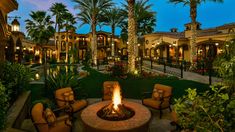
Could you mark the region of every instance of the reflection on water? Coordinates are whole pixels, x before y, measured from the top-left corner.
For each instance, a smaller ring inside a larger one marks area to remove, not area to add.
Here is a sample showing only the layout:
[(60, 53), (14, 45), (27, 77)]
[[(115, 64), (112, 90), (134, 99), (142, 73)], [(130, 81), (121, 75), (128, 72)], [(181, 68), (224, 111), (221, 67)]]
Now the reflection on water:
[[(79, 70), (79, 65), (49, 65), (51, 66), (47, 66), (47, 75), (54, 75), (54, 76), (58, 74), (66, 74), (70, 73), (77, 74), (79, 73), (78, 68)], [(42, 81), (44, 80), (43, 65), (42, 67), (38, 69), (37, 73), (39, 73), (41, 78), (37, 81)]]
[(47, 70), (47, 75), (51, 75), (52, 73), (52, 75), (63, 74), (73, 73), (74, 74), (78, 74), (78, 70), (76, 69), (78, 69), (78, 65), (52, 65), (54, 66), (50, 66)]

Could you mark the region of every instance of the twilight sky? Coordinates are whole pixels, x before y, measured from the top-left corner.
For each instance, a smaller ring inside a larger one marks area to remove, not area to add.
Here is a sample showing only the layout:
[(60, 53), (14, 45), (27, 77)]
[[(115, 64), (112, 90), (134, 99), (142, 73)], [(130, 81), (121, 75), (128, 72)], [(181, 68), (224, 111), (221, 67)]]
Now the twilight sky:
[[(176, 5), (168, 2), (168, 0), (150, 0), (149, 3), (153, 4), (152, 10), (157, 12), (156, 19), (157, 17), (157, 24), (154, 31), (169, 31), (170, 28), (175, 27), (179, 29), (179, 31), (184, 31), (184, 24), (190, 22), (189, 11), (189, 7), (181, 4)], [(211, 2), (203, 3), (199, 6), (198, 11), (198, 15), (197, 20), (202, 24), (202, 28), (208, 28), (223, 25), (223, 24), (235, 22), (235, 12), (234, 10), (235, 0), (224, 0), (224, 3), (217, 3)], [(29, 14), (31, 11), (44, 10), (48, 10), (51, 5), (56, 2), (60, 2), (64, 3), (73, 14), (77, 14), (80, 10), (75, 10), (74, 7), (75, 3), (70, 0), (17, 0), (19, 4), (18, 10), (13, 12), (8, 15), (11, 16), (20, 16), (19, 21), (21, 25), (21, 31), (26, 32), (25, 27), (25, 20), (29, 18)], [(77, 29), (77, 33), (87, 33), (91, 30), (89, 25), (85, 25)], [(118, 5), (125, 0), (112, 0)], [(103, 26), (102, 29), (109, 32), (112, 30), (108, 27)], [(117, 28), (116, 35), (120, 35), (120, 30), (121, 29)], [(12, 19), (8, 19), (9, 23), (11, 23)], [(78, 21), (77, 28), (81, 22)], [(96, 30), (100, 30), (99, 26)]]

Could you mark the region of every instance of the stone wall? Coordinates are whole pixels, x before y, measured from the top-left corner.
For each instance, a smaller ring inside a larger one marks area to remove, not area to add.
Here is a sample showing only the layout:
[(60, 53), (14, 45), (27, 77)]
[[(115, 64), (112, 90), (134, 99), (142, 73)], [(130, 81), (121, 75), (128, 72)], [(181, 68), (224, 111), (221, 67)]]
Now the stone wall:
[(25, 91), (27, 92), (23, 92), (14, 103), (10, 108), (8, 112), (6, 127), (6, 131), (9, 132), (23, 132), (23, 130), (20, 130), (21, 125), (24, 120), (29, 117), (30, 110), (31, 104), (31, 92), (29, 91)]

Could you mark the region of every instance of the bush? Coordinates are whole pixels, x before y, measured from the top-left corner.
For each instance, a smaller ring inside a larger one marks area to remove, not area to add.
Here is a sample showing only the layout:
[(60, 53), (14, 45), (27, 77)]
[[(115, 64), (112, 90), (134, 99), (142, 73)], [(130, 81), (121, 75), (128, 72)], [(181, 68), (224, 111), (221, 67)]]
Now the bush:
[[(199, 131), (224, 131), (225, 129), (232, 130), (232, 124), (231, 120), (233, 120), (235, 113), (231, 113), (235, 111), (234, 99), (230, 99), (226, 91), (228, 87), (221, 85), (213, 85), (215, 86), (211, 86), (211, 91), (207, 91), (201, 95), (196, 92), (196, 89), (190, 89), (190, 88), (186, 91), (189, 93), (181, 98), (177, 99), (176, 98), (176, 103), (174, 106), (179, 121), (179, 125), (184, 129), (194, 130)], [(226, 122), (226, 120), (228, 121), (230, 122)], [(233, 116), (230, 115), (232, 114)]]
[(0, 66), (0, 79), (2, 82), (2, 83), (6, 88), (6, 92), (9, 96), (10, 98), (10, 102), (16, 101), (15, 100), (18, 96), (27, 86), (30, 80), (33, 76), (34, 75), (32, 71), (28, 68), (23, 65), (15, 63), (11, 64), (12, 63), (1, 63)]
[(7, 110), (9, 105), (8, 100), (8, 95), (6, 94), (6, 90), (4, 86), (3, 86), (1, 82), (0, 83), (0, 132), (2, 128), (3, 129), (4, 129), (6, 121)]
[(124, 65), (125, 64), (119, 63), (115, 64), (115, 65), (111, 67), (112, 75), (113, 76), (117, 77), (121, 77), (125, 75), (126, 75), (126, 71)]

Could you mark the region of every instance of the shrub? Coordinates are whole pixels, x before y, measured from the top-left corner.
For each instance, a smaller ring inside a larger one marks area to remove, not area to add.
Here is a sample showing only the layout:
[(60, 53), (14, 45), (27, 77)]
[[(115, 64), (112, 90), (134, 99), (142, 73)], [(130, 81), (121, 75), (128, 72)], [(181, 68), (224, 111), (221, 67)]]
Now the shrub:
[[(226, 91), (228, 87), (221, 85), (214, 85), (212, 86), (211, 87), (211, 91), (207, 91), (201, 95), (196, 92), (196, 89), (190, 89), (190, 88), (186, 91), (189, 93), (181, 98), (177, 99), (176, 98), (176, 103), (174, 107), (177, 114), (177, 116), (179, 120), (179, 125), (184, 129), (194, 130), (199, 131), (223, 131), (226, 129), (231, 129), (232, 125), (226, 122), (227, 119), (231, 124), (231, 121), (233, 117), (230, 117), (233, 111), (235, 110), (234, 103), (235, 100), (230, 99)], [(233, 116), (235, 115), (235, 113), (233, 113)], [(228, 115), (230, 116), (225, 116)]]
[(223, 49), (224, 52), (217, 57), (213, 63), (213, 67), (214, 65), (216, 68), (216, 70), (220, 76), (224, 79), (223, 82), (230, 87), (230, 92), (231, 94), (235, 92), (235, 60), (235, 41), (229, 41), (231, 42), (226, 42)]
[(51, 89), (55, 90), (61, 88), (70, 87), (74, 87), (72, 88), (78, 87), (79, 84), (78, 79), (79, 76), (75, 74), (71, 73), (67, 73), (69, 74), (53, 74), (49, 75), (47, 79), (48, 87)]
[(121, 62), (116, 62), (114, 66), (111, 67), (112, 75), (113, 76), (117, 77), (121, 77), (126, 76), (127, 72), (125, 64)]
[(0, 83), (0, 132), (2, 128), (3, 129), (4, 129), (6, 120), (7, 110), (9, 105), (8, 100), (8, 95), (6, 94), (6, 90), (4, 86), (3, 86), (1, 82)]
[(33, 76), (34, 75), (32, 71), (28, 68), (23, 65), (15, 63), (11, 64), (12, 63), (1, 63), (0, 66), (0, 78), (2, 82), (2, 83), (6, 88), (6, 93), (8, 93), (10, 97), (10, 102), (13, 102), (24, 89), (28, 84), (30, 80)]

